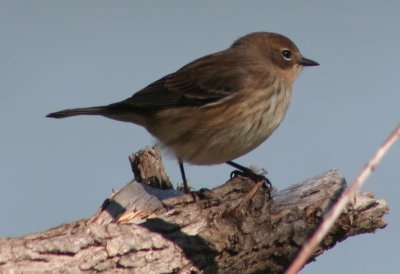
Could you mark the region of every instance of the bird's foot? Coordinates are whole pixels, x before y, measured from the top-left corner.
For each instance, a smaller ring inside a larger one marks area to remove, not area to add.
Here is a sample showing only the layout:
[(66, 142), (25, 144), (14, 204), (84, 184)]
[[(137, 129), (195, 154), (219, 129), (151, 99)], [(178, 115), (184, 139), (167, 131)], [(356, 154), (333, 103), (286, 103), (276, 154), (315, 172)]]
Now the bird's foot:
[(231, 172), (230, 177), (232, 179), (236, 177), (244, 177), (248, 178), (257, 183), (255, 187), (249, 192), (249, 196), (250, 198), (254, 196), (256, 191), (261, 187), (259, 186), (264, 186), (267, 190), (269, 200), (272, 200), (272, 196), (271, 193), (273, 190), (272, 184), (270, 180), (265, 176), (261, 174), (256, 173), (250, 169), (247, 168), (243, 170), (235, 170)]
[(194, 189), (190, 187), (187, 183), (188, 182), (183, 182), (181, 185), (177, 186), (177, 190), (178, 190), (186, 194), (192, 193), (190, 192)]
[(270, 180), (265, 176), (261, 174), (258, 174), (249, 169), (248, 170), (248, 171), (235, 170), (231, 172), (230, 177), (232, 179), (236, 177), (246, 177), (250, 179), (255, 182), (264, 182), (265, 184), (268, 188), (272, 188), (272, 184)]

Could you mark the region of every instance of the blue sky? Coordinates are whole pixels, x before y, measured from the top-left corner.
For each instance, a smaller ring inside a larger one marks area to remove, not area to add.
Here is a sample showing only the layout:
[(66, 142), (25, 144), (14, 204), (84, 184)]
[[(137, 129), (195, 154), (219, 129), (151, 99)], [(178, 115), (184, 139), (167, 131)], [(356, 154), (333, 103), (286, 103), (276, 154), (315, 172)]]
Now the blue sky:
[[(204, 1), (200, 2), (174, 1), (99, 1), (0, 1), (0, 32), (2, 39), (0, 47), (0, 181), (3, 197), (0, 201), (0, 237), (23, 235), (77, 219), (90, 217), (113, 188), (122, 188), (132, 177), (128, 160), (130, 153), (154, 143), (154, 139), (141, 127), (97, 117), (84, 117), (61, 120), (45, 119), (47, 113), (65, 108), (106, 104), (124, 99), (151, 82), (206, 54), (224, 49), (240, 36), (255, 31), (270, 31), (282, 33), (293, 40), (305, 56), (319, 62), (322, 66), (306, 68), (294, 86), (294, 95), (286, 119), (272, 137), (254, 151), (236, 160), (243, 165), (255, 165), (267, 169), (273, 185), (279, 189), (337, 167), (350, 183), (365, 163), (400, 120), (399, 58), (398, 51), (400, 40), (398, 33), (400, 2), (385, 0), (385, 5), (370, 1), (354, 1), (343, 3), (336, 1)], [(400, 160), (400, 146), (396, 145), (363, 189), (389, 202), (390, 211), (386, 218), (389, 225), (383, 230), (349, 239), (324, 254), (304, 269), (301, 273), (391, 273), (400, 267), (400, 261), (396, 258), (400, 227), (399, 210), (400, 176), (398, 172)], [(211, 188), (227, 180), (231, 169), (227, 165), (210, 166), (187, 166), (187, 174), (191, 186)], [(176, 185), (180, 181), (179, 169), (174, 159), (165, 155), (167, 172)]]

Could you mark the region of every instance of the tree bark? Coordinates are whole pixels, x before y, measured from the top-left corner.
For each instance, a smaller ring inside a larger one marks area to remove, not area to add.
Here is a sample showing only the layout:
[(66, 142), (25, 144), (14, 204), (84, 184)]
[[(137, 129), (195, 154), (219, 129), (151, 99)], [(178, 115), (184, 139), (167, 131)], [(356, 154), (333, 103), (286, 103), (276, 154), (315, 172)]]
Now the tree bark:
[[(190, 194), (185, 194), (173, 189), (164, 170), (158, 148), (147, 148), (130, 157), (135, 179), (122, 189), (112, 194), (91, 218), (61, 225), (51, 229), (21, 237), (0, 239), (0, 273), (205, 273), (283, 273), (305, 241), (320, 222), (328, 208), (342, 192), (346, 185), (345, 181), (338, 171), (332, 170), (280, 191), (272, 191), (262, 183), (238, 176), (211, 190), (204, 189)], [(386, 201), (376, 200), (371, 193), (359, 193), (352, 201), (315, 253), (311, 260), (347, 237), (373, 231), (386, 226), (382, 216), (388, 211)]]

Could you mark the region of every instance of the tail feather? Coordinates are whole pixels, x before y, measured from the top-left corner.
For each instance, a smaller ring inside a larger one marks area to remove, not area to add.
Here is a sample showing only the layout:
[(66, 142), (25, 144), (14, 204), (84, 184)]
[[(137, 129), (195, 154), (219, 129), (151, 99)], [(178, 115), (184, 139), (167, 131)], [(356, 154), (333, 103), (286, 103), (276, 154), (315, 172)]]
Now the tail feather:
[(102, 115), (104, 111), (104, 107), (91, 107), (87, 108), (83, 108), (67, 109), (52, 113), (51, 113), (45, 116), (47, 117), (60, 119), (58, 118), (64, 118), (73, 116), (84, 115)]

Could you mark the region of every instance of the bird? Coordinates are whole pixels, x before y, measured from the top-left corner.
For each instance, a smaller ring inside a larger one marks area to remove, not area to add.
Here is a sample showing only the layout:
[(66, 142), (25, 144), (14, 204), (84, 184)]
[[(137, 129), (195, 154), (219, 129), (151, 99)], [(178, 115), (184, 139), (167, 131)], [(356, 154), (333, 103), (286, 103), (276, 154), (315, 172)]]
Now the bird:
[(237, 39), (226, 49), (197, 59), (152, 83), (122, 101), (101, 106), (67, 109), (48, 114), (47, 117), (60, 118), (82, 115), (99, 115), (115, 120), (132, 123), (143, 127), (157, 139), (160, 145), (176, 157), (181, 171), (184, 193), (189, 191), (183, 163), (198, 165), (212, 165), (225, 163), (233, 167), (240, 173), (253, 178), (258, 175), (253, 171), (232, 161), (250, 152), (264, 142), (276, 129), (285, 117), (292, 95), (292, 86), (303, 67), (320, 65), (315, 61), (304, 57), (296, 45), (284, 35), (272, 32), (253, 32)]

